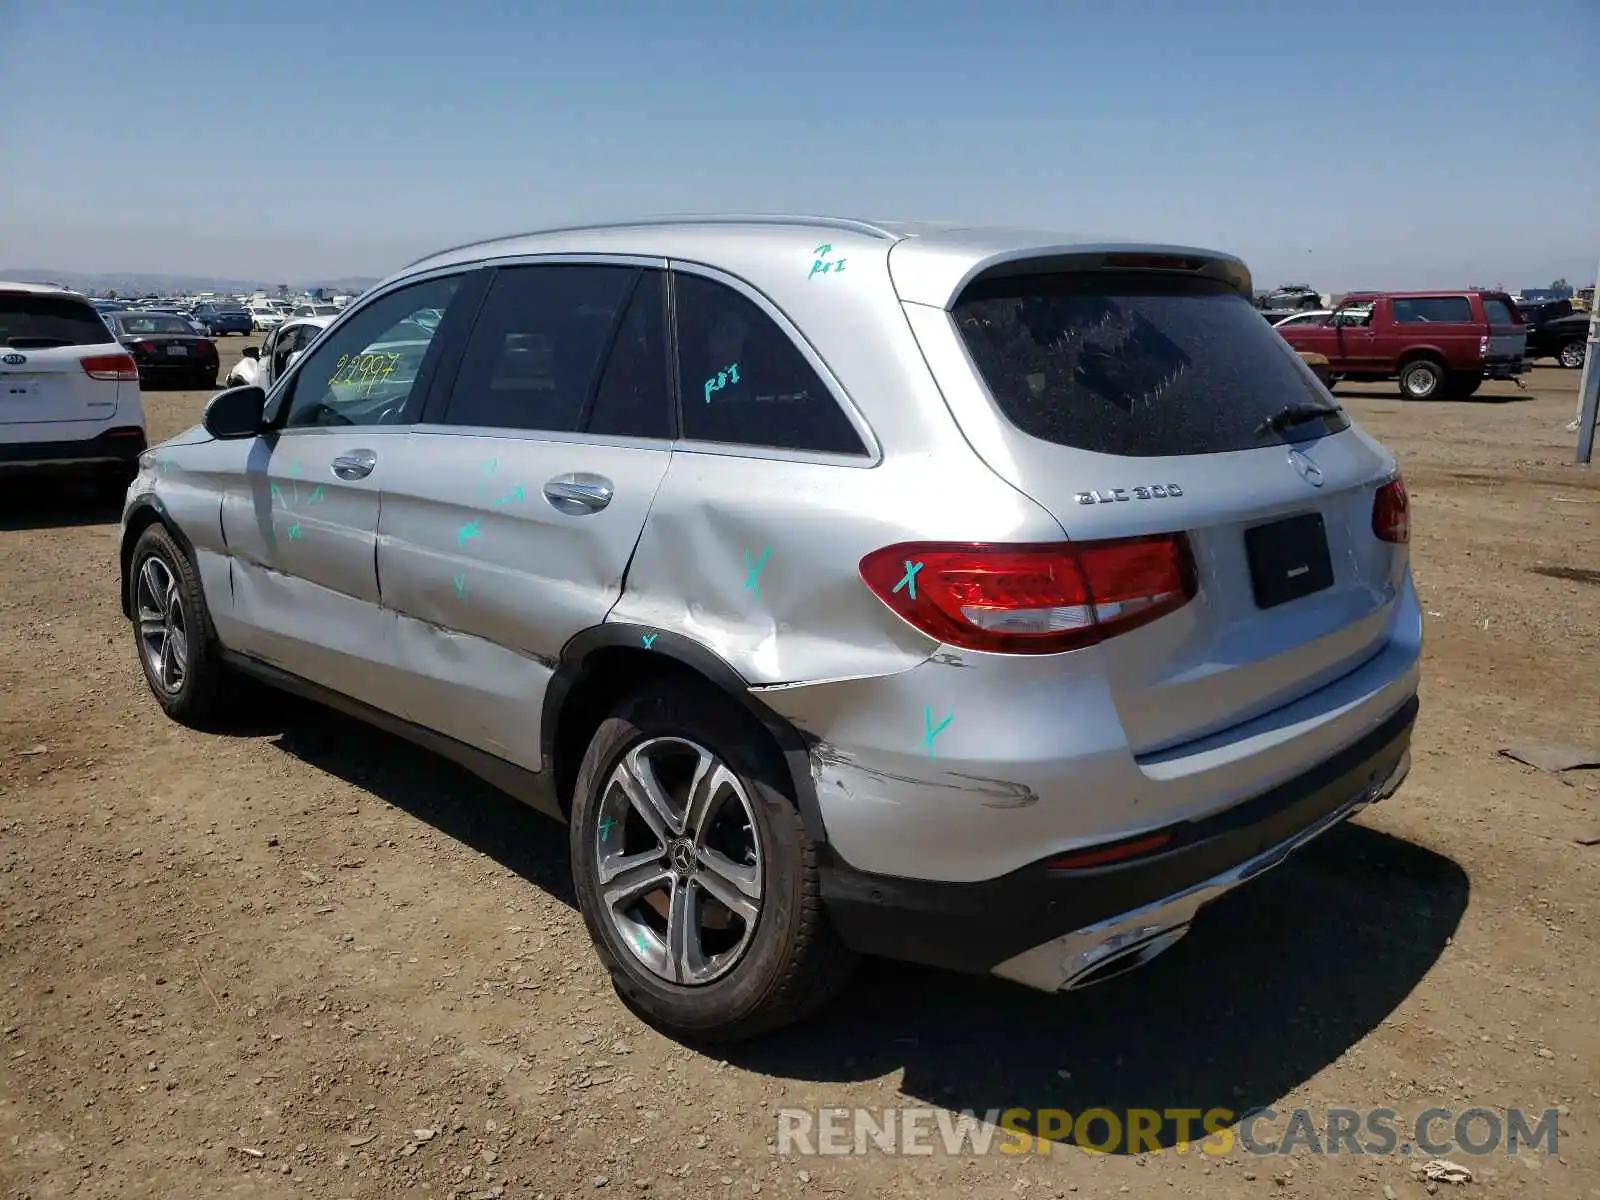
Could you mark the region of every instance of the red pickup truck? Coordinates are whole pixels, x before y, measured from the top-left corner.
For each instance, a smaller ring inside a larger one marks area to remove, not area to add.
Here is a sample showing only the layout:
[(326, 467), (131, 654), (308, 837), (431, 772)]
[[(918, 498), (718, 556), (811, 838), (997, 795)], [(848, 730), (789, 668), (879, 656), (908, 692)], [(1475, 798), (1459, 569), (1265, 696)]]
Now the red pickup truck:
[(1279, 333), (1296, 352), (1324, 355), (1333, 378), (1356, 381), (1398, 380), (1402, 395), (1409, 399), (1471, 396), (1485, 379), (1513, 379), (1527, 370), (1524, 355), (1527, 328), (1508, 294), (1462, 290), (1458, 292), (1357, 293), (1344, 297), (1330, 314), (1320, 320), (1296, 322), (1279, 327)]

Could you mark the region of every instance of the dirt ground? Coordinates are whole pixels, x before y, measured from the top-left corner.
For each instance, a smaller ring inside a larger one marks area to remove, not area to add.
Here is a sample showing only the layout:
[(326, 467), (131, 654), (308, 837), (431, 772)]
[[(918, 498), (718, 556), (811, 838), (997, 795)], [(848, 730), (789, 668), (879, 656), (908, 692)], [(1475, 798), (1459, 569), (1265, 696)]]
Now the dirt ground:
[[(663, 1039), (621, 1007), (592, 954), (567, 881), (564, 831), (426, 753), (301, 702), (270, 697), (250, 725), (208, 736), (169, 723), (146, 691), (116, 599), (116, 517), (72, 486), (10, 486), (0, 496), (0, 1188), (7, 1197), (48, 1197), (1069, 1196), (1425, 1196), (1411, 1157), (1156, 1153), (1098, 1155), (1060, 1143), (1049, 1154), (795, 1159), (774, 1154), (777, 1108), (846, 1105), (985, 1109), (1393, 1107), (1405, 1123), (1425, 1108), (1561, 1109), (1559, 1153), (1448, 1155), (1476, 1176), (1446, 1195), (1600, 1197), (1600, 844), (1600, 770), (1547, 775), (1497, 755), (1514, 739), (1600, 745), (1600, 469), (1571, 466), (1576, 372), (1534, 370), (1529, 391), (1491, 384), (1476, 401), (1403, 404), (1390, 385), (1343, 389), (1356, 418), (1400, 453), (1413, 500), (1415, 570), (1428, 615), (1425, 681), (1413, 772), (1401, 792), (1206, 914), (1186, 941), (1149, 967), (1068, 997), (875, 962), (823, 1018), (718, 1060)], [(145, 396), (153, 439), (198, 421), (205, 394), (156, 391)], [(224, 370), (243, 343), (222, 340)]]

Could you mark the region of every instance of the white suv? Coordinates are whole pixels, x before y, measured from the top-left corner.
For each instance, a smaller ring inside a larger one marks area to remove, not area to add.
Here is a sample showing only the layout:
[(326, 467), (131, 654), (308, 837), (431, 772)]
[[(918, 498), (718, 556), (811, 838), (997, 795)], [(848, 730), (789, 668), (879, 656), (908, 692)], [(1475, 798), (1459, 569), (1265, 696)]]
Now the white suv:
[(137, 365), (86, 297), (55, 286), (0, 282), (0, 475), (23, 469), (82, 466), (91, 469), (104, 488), (120, 497), (138, 470), (138, 461), (147, 444)]

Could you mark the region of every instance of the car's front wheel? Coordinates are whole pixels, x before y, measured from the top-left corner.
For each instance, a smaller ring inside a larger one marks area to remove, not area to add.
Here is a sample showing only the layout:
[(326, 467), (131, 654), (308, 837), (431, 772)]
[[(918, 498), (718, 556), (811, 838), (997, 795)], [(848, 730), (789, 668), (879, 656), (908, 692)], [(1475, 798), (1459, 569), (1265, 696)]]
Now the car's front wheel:
[(796, 1021), (832, 997), (848, 978), (856, 957), (836, 939), (821, 904), (816, 848), (805, 830), (781, 761), (758, 725), (731, 702), (710, 690), (660, 685), (629, 696), (599, 727), (582, 762), (572, 803), (571, 848), (577, 898), (592, 939), (623, 1000), (649, 1021), (679, 1036), (708, 1042), (741, 1040)]
[(219, 716), (226, 707), (225, 682), (226, 666), (222, 661), (197, 571), (169, 531), (158, 522), (141, 533), (131, 557), (128, 585), (135, 640), (141, 666), (150, 689), (168, 716), (188, 725), (202, 726)]

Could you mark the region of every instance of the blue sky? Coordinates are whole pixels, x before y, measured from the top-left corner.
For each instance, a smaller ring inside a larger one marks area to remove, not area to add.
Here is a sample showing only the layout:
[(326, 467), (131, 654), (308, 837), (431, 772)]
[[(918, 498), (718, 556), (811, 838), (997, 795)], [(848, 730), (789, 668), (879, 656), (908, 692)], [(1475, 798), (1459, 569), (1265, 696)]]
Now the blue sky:
[(365, 0), (137, 4), (127, 0), (0, 0), (0, 67), (9, 109), (0, 142), (0, 264), (82, 271), (204, 272), (305, 282), (351, 274), (381, 275), (426, 251), (479, 236), (630, 215), (713, 210), (809, 212), (1013, 223), (1215, 246), (1243, 255), (1262, 284), (1303, 279), (1325, 288), (1591, 281), (1600, 247), (1600, 4), (1593, 0), (1342, 0), (1185, 0), (836, 2)]

